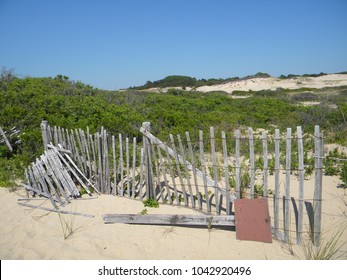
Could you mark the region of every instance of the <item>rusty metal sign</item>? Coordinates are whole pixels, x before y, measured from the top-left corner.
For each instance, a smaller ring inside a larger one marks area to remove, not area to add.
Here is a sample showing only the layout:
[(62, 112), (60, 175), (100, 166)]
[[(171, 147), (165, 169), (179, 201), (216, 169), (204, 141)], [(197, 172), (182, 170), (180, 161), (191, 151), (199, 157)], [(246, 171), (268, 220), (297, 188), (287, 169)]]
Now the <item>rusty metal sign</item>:
[(236, 237), (239, 240), (247, 240), (263, 242), (268, 243), (272, 243), (271, 221), (269, 213), (268, 202), (266, 198), (261, 198), (257, 199), (239, 199), (235, 200), (235, 215)]

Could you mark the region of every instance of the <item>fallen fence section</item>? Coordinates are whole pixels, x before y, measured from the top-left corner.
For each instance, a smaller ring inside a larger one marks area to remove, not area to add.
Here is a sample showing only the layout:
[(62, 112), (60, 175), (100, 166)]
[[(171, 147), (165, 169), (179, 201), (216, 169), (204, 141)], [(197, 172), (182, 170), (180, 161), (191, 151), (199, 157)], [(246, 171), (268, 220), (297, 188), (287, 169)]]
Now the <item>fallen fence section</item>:
[(25, 173), (27, 184), (22, 184), (26, 189), (33, 196), (37, 195), (42, 196), (50, 200), (55, 209), (69, 201), (72, 198), (80, 197), (83, 192), (91, 195), (93, 190), (98, 193), (98, 191), (91, 182), (76, 165), (69, 155), (70, 151), (63, 149), (59, 144), (58, 147), (49, 144), (43, 155), (25, 169)]

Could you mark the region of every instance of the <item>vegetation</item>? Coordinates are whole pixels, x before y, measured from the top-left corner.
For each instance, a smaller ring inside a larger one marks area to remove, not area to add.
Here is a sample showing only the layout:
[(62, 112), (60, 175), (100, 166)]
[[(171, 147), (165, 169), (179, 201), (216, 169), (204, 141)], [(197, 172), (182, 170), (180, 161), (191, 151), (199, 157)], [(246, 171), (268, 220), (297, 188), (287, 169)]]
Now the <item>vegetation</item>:
[[(236, 128), (247, 127), (270, 129), (302, 126), (304, 131), (313, 131), (314, 124), (320, 125), (325, 134), (325, 142), (335, 142), (347, 145), (347, 87), (315, 91), (307, 90), (310, 94), (295, 96), (304, 92), (290, 92), (286, 90), (251, 92), (251, 97), (243, 99), (232, 99), (227, 93), (219, 92), (203, 93), (173, 89), (165, 93), (144, 92), (134, 88), (123, 91), (108, 91), (97, 89), (77, 81), (71, 81), (67, 76), (59, 75), (55, 77), (34, 78), (30, 77), (19, 78), (10, 70), (3, 69), (0, 75), (0, 124), (5, 131), (9, 131), (15, 126), (20, 132), (21, 143), (17, 143), (17, 138), (9, 139), (15, 150), (11, 154), (5, 145), (0, 142), (0, 186), (11, 186), (17, 178), (21, 178), (25, 167), (43, 152), (40, 127), (41, 120), (48, 120), (49, 124), (69, 129), (76, 128), (89, 129), (93, 134), (103, 126), (113, 135), (120, 133), (126, 136), (136, 136), (141, 141), (139, 129), (143, 121), (151, 121), (151, 131), (164, 141), (168, 139), (169, 133), (182, 135), (187, 131), (193, 132), (201, 129), (208, 135), (210, 126), (214, 126), (216, 136), (222, 131), (232, 131)], [(153, 83), (157, 86), (195, 86), (199, 84), (217, 83), (221, 80), (197, 80), (193, 78), (181, 76), (172, 76)], [(297, 100), (317, 99), (321, 105), (308, 107), (302, 106)], [(245, 78), (267, 76), (265, 72)]]

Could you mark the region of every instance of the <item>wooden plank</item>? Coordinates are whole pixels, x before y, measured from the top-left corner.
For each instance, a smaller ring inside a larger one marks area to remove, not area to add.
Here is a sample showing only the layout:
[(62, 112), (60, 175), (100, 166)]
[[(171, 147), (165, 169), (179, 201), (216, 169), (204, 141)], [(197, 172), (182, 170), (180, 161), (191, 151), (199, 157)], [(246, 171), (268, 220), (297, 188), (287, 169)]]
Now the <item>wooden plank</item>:
[(135, 199), (136, 187), (136, 155), (136, 137), (133, 137), (133, 152), (132, 169), (132, 199)]
[(155, 173), (156, 175), (153, 174), (152, 179), (153, 177), (153, 185), (154, 183), (154, 178), (156, 178), (156, 187), (154, 188), (154, 192), (156, 200), (159, 200), (159, 196), (158, 198), (157, 195), (156, 190), (158, 186), (159, 188), (159, 195), (161, 198), (163, 204), (164, 202), (163, 190), (162, 185), (160, 179), (161, 176), (160, 175), (159, 166), (156, 154), (155, 144), (151, 144), (151, 154), (153, 155), (154, 165), (155, 169), (154, 167)]
[(109, 194), (110, 192), (110, 177), (109, 160), (109, 156), (108, 152), (109, 148), (108, 143), (108, 135), (106, 129), (103, 129), (103, 174), (105, 189), (105, 193)]
[(123, 143), (122, 136), (123, 135), (119, 134), (119, 151), (120, 149), (119, 155), (120, 175), (120, 195), (123, 196), (124, 196), (124, 173), (123, 169), (124, 167), (123, 150)]
[[(163, 174), (164, 181), (164, 185), (166, 188), (168, 200), (171, 205), (173, 203), (171, 194), (170, 189), (168, 185), (168, 180), (166, 174), (167, 174), (166, 171), (160, 147), (157, 144), (157, 148), (159, 159), (159, 163), (161, 170)], [(165, 204), (165, 201), (164, 202)]]
[(141, 148), (141, 152), (140, 155), (141, 153), (140, 162), (140, 174), (139, 191), (139, 196), (141, 202), (143, 199), (143, 195), (142, 191), (143, 185), (143, 180), (144, 158), (144, 150), (145, 149)]
[(286, 242), (289, 242), (290, 226), (290, 203), (291, 199), (290, 194), (290, 183), (291, 163), (291, 150), (292, 132), (291, 128), (287, 128), (286, 143), (286, 169), (285, 190), (285, 197), (284, 228), (284, 238)]
[(207, 183), (206, 168), (206, 163), (204, 157), (204, 151), (203, 136), (203, 132), (201, 129), (199, 132), (199, 155), (201, 164), (203, 184), (204, 188), (206, 202), (207, 212), (210, 213), (211, 213), (211, 208), (209, 196)]
[(91, 135), (89, 136), (90, 140), (90, 145), (92, 150), (93, 162), (92, 167), (93, 171), (93, 174), (91, 174), (91, 178), (93, 178), (94, 176), (95, 188), (97, 188), (99, 192), (100, 190), (100, 188), (98, 184), (97, 173), (97, 159), (95, 145), (93, 138), (93, 135)]
[(219, 179), (217, 166), (216, 153), (215, 141), (214, 128), (212, 127), (210, 127), (210, 135), (211, 151), (212, 155), (213, 173), (214, 180), (215, 196), (215, 206), (217, 214), (220, 214), (221, 208), (220, 210), (219, 200), (218, 183)]
[(102, 162), (103, 164), (102, 157), (102, 136), (98, 131), (96, 134), (96, 138), (95, 140), (97, 145), (98, 163), (98, 182), (99, 188), (101, 193), (104, 193), (103, 175), (103, 169)]
[[(47, 131), (48, 121), (44, 120), (41, 123), (41, 130), (43, 142), (44, 148), (45, 151), (47, 148), (47, 146), (49, 142), (49, 140), (47, 136)], [(0, 128), (0, 133), (2, 130), (0, 126)]]
[[(180, 182), (181, 188), (183, 194), (184, 202), (185, 206), (188, 206), (188, 200), (186, 191), (185, 186), (182, 175), (180, 165), (180, 163), (175, 143), (174, 138), (172, 134), (170, 134), (170, 137), (172, 149), (174, 151), (174, 155), (176, 166), (177, 171)], [(182, 161), (183, 163), (183, 158)]]
[(297, 244), (302, 244), (303, 219), (304, 199), (304, 160), (303, 139), (302, 130), (301, 126), (297, 127), (298, 149), (298, 157), (299, 179), (299, 197), (298, 208), (297, 229)]
[[(168, 146), (166, 144), (164, 147), (166, 151), (167, 160), (171, 177), (172, 183), (174, 189), (174, 193), (176, 200), (177, 205), (179, 205), (180, 204), (179, 197), (175, 181), (175, 176), (173, 170), (173, 164), (170, 157), (169, 150)], [(159, 148), (159, 145), (158, 146)]]
[(254, 196), (254, 192), (255, 178), (255, 164), (254, 145), (254, 139), (253, 130), (250, 126), (248, 129), (249, 142), (250, 154), (250, 195), (253, 200)]
[[(79, 153), (80, 157), (80, 169), (84, 172), (82, 173), (86, 174), (86, 158), (84, 149), (84, 145), (82, 143), (80, 135), (80, 129), (75, 129), (75, 133), (78, 144), (78, 146), (76, 146), (76, 151), (77, 149), (81, 152)], [(58, 146), (57, 144), (56, 146)]]
[(53, 131), (53, 135), (54, 145), (58, 145), (59, 143), (58, 135), (57, 128), (58, 127), (54, 126)]
[(92, 170), (91, 161), (89, 145), (88, 136), (87, 138), (83, 130), (80, 130), (82, 144), (84, 147), (86, 158), (86, 170), (88, 174), (86, 174), (86, 177), (89, 177), (89, 179), (91, 178)]
[(134, 224), (160, 225), (185, 226), (220, 226), (231, 227), (235, 225), (235, 220), (234, 216), (230, 215), (216, 216), (206, 215), (181, 215), (159, 214), (142, 215), (134, 214), (104, 214), (102, 216), (105, 224), (121, 223)]
[(235, 168), (236, 166), (235, 175), (236, 187), (235, 191), (236, 195), (236, 198), (239, 199), (242, 197), (241, 188), (241, 172), (240, 153), (240, 139), (241, 137), (240, 130), (236, 130), (236, 134), (235, 153)]
[[(229, 167), (227, 149), (226, 138), (226, 134), (223, 130), (222, 132), (222, 143), (223, 149), (224, 165), (224, 169), (225, 185), (225, 189), (226, 193), (229, 193), (230, 189), (229, 184)], [(230, 196), (226, 196), (226, 214), (229, 215), (231, 214), (231, 209)]]
[[(191, 185), (190, 176), (187, 166), (185, 156), (184, 148), (182, 143), (181, 136), (179, 135), (177, 135), (178, 143), (179, 143), (180, 153), (182, 157), (185, 174), (187, 183), (188, 190), (192, 206), (192, 208), (194, 208), (196, 207)], [(189, 206), (189, 203), (188, 204)]]
[(130, 199), (131, 194), (130, 193), (130, 164), (129, 147), (129, 139), (130, 138), (126, 137), (126, 144), (125, 142), (126, 148), (126, 177), (127, 191), (127, 195)]
[(202, 207), (202, 198), (200, 193), (198, 184), (196, 168), (193, 152), (191, 141), (190, 137), (189, 132), (186, 132), (186, 136), (189, 153), (190, 157), (190, 161), (192, 166), (193, 176), (194, 183), (196, 196), (198, 201), (199, 208), (201, 211)]
[(113, 178), (114, 176), (113, 188), (112, 193), (117, 195), (118, 194), (117, 185), (117, 167), (116, 150), (116, 144), (115, 137), (116, 136), (112, 135), (112, 142), (113, 160)]
[(267, 136), (265, 131), (263, 131), (262, 134), (263, 155), (263, 197), (266, 197), (267, 199), (268, 193), (268, 153), (267, 140)]
[(322, 180), (323, 158), (323, 135), (320, 131), (319, 125), (316, 125), (314, 134), (315, 138), (315, 149), (314, 153), (315, 159), (315, 171), (314, 176), (315, 180), (314, 193), (313, 205), (314, 215), (313, 240), (315, 246), (319, 246), (321, 239), (321, 225), (322, 203)]
[(280, 191), (280, 133), (279, 129), (275, 129), (275, 140), (274, 138), (275, 144), (275, 182), (274, 203), (274, 234), (275, 238), (279, 238), (279, 215), (280, 195), (279, 197)]
[(44, 211), (54, 212), (62, 214), (75, 215), (91, 218), (94, 218), (95, 216), (90, 214), (86, 214), (77, 212), (73, 212), (64, 210), (61, 210), (50, 208), (39, 206), (29, 204), (25, 203), (17, 202), (17, 204), (22, 206), (31, 208), (35, 209), (46, 210)]

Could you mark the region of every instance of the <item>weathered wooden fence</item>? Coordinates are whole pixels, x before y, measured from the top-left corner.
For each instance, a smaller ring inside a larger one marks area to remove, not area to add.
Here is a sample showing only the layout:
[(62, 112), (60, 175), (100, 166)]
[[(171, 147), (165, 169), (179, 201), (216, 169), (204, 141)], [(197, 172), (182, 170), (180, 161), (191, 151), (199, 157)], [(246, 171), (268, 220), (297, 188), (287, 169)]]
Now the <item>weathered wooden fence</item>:
[[(152, 198), (164, 203), (186, 206), (213, 215), (234, 215), (233, 200), (241, 198), (267, 197), (271, 208), (274, 237), (289, 242), (294, 237), (297, 243), (301, 243), (304, 233), (312, 234), (315, 245), (320, 243), (321, 227), (322, 175), (323, 137), (317, 125), (313, 135), (304, 134), (299, 126), (294, 134), (289, 127), (283, 136), (277, 128), (274, 135), (270, 135), (265, 131), (253, 131), (252, 127), (244, 131), (236, 130), (232, 133), (221, 132), (217, 134), (212, 126), (207, 137), (201, 132), (191, 135), (187, 131), (184, 137), (171, 135), (167, 141), (162, 141), (150, 133), (150, 123), (143, 123), (141, 130), (143, 137), (142, 144), (135, 138), (110, 135), (102, 127), (101, 131), (91, 135), (88, 128), (86, 132), (80, 129), (69, 130), (58, 127), (51, 127), (44, 120), (41, 125), (44, 146), (47, 154), (53, 149), (57, 153), (62, 153), (65, 160), (67, 154), (70, 158), (68, 172), (80, 172), (78, 176), (72, 176), (78, 186), (82, 185), (76, 178), (83, 176), (83, 181), (89, 191), (118, 195), (140, 200)], [(31, 166), (32, 175), (28, 175), (28, 185), (38, 184), (37, 189), (44, 193), (46, 189), (49, 193), (53, 192), (53, 186), (44, 186), (45, 182), (40, 182), (39, 177), (32, 173), (35, 168)], [(306, 184), (305, 177), (310, 176), (311, 172), (314, 177), (314, 185)], [(40, 166), (42, 175), (47, 168)], [(59, 146), (60, 152), (55, 148)]]

